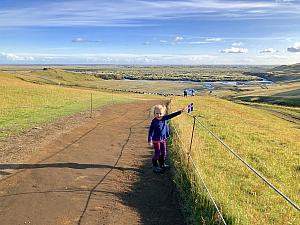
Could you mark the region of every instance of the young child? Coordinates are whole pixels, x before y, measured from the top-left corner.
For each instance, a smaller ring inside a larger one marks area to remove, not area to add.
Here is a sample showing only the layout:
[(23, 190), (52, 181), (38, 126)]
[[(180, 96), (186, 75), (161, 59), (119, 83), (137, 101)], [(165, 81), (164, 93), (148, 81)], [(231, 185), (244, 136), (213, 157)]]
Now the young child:
[(154, 155), (152, 159), (153, 167), (153, 172), (158, 173), (162, 172), (169, 167), (169, 166), (165, 164), (167, 147), (166, 149), (166, 140), (169, 136), (170, 133), (168, 123), (167, 125), (167, 120), (168, 120), (179, 115), (184, 111), (183, 109), (171, 114), (165, 114), (166, 108), (165, 106), (159, 105), (155, 105), (153, 110), (154, 116), (155, 117), (152, 121), (149, 129), (148, 138), (148, 142), (151, 147), (154, 147), (154, 151), (155, 149)]

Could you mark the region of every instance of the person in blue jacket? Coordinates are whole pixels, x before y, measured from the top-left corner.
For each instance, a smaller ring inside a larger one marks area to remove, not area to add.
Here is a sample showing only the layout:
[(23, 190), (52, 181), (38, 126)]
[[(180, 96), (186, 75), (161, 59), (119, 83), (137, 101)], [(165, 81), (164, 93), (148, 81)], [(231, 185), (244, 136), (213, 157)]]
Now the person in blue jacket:
[(166, 143), (166, 139), (169, 137), (170, 133), (169, 127), (166, 121), (177, 116), (181, 114), (184, 110), (184, 109), (178, 111), (171, 114), (165, 114), (166, 108), (166, 107), (161, 105), (157, 105), (152, 108), (154, 109), (153, 110), (154, 118), (151, 123), (148, 134), (148, 142), (151, 147), (154, 147), (154, 155), (152, 159), (153, 168), (153, 172), (158, 173), (162, 172), (169, 167), (169, 166), (165, 164), (167, 148)]

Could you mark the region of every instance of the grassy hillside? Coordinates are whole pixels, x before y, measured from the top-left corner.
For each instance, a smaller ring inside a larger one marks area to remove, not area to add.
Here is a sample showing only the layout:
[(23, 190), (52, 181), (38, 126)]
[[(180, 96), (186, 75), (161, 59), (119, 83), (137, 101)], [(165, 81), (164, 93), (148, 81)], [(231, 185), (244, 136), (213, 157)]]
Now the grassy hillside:
[[(192, 98), (175, 98), (170, 106), (172, 111), (187, 105), (192, 101), (196, 110), (193, 114), (198, 116), (211, 130), (238, 154), (299, 206), (300, 202), (299, 194), (300, 170), (299, 160), (300, 156), (299, 126), (277, 117), (265, 111), (211, 97), (196, 97)], [(246, 167), (199, 125), (197, 123), (193, 142), (192, 155), (218, 205), (221, 209), (228, 224), (295, 224), (299, 224), (300, 218), (299, 212), (289, 204)], [(185, 154), (178, 154), (178, 148), (173, 153), (175, 160), (174, 164), (178, 167), (175, 180), (181, 186), (183, 191), (189, 192), (191, 187), (192, 192), (188, 198), (189, 204), (194, 204), (187, 207), (190, 214), (194, 221), (205, 221), (204, 224), (220, 224), (207, 195), (203, 188), (193, 188), (194, 181), (201, 187), (200, 181), (194, 178), (186, 164)], [(192, 119), (185, 114), (174, 119), (175, 126), (179, 130), (181, 142), (174, 138), (176, 146), (188, 151), (190, 142), (192, 126)]]
[(300, 107), (300, 82), (293, 82), (295, 83), (275, 84), (271, 85), (267, 87), (258, 87), (250, 89), (248, 88), (247, 90), (238, 92), (233, 94), (231, 94), (230, 99), (235, 100), (243, 101), (245, 102), (264, 103), (277, 105), (290, 106)]
[[(70, 88), (50, 85), (42, 85), (26, 82), (19, 79), (12, 74), (8, 73), (0, 72), (0, 137), (4, 137), (13, 134), (17, 133), (34, 126), (35, 124), (46, 123), (56, 119), (60, 117), (82, 111), (90, 110), (91, 100), (91, 95), (92, 93), (93, 107), (98, 107), (109, 104), (136, 100), (137, 96), (112, 93)], [(63, 80), (72, 79), (60, 74), (57, 82)], [(78, 78), (74, 77), (72, 82), (76, 83)], [(56, 77), (55, 73), (51, 72), (51, 76)]]
[(85, 83), (98, 81), (96, 77), (83, 74), (78, 74), (70, 72), (65, 71), (61, 69), (50, 69), (52, 68), (45, 70), (35, 70), (24, 72), (20, 72), (16, 73), (18, 77), (26, 81), (29, 81), (34, 83), (43, 84), (63, 85), (66, 86), (83, 86), (86, 84)]
[(284, 65), (272, 68), (273, 69), (269, 70), (267, 78), (273, 81), (282, 82), (291, 82), (300, 81), (300, 63), (296, 64), (288, 65)]

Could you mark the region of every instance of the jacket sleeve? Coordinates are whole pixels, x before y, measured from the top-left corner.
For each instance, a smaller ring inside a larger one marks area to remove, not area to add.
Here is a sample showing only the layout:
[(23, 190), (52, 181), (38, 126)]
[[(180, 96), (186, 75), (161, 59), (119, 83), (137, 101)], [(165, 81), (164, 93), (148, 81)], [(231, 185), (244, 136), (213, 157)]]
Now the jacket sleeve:
[(175, 117), (181, 114), (183, 112), (180, 110), (171, 114), (168, 114), (164, 116), (164, 120), (167, 120)]
[(153, 124), (152, 121), (148, 132), (148, 142), (151, 142), (152, 141), (153, 131), (154, 131), (153, 128)]

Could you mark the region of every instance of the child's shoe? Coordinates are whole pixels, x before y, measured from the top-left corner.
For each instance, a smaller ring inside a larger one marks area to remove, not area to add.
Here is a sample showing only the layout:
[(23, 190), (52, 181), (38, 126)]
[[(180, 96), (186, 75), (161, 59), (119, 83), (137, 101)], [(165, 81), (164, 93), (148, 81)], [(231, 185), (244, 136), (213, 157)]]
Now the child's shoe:
[(161, 169), (165, 170), (170, 168), (170, 166), (166, 164), (162, 164), (164, 165), (161, 165)]
[(163, 170), (159, 167), (153, 167), (153, 172), (156, 173), (161, 173), (162, 171)]

